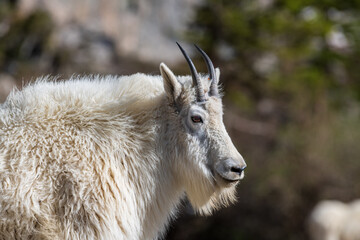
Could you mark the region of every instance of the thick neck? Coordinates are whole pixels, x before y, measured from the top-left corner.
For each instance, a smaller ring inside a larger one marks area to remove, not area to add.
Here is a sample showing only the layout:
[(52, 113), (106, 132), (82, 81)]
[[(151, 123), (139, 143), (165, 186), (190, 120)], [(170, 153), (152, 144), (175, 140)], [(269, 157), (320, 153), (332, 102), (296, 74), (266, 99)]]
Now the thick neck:
[(174, 155), (176, 143), (173, 142), (174, 137), (170, 136), (174, 133), (172, 129), (170, 109), (166, 101), (161, 101), (161, 106), (153, 112), (154, 122), (155, 122), (154, 137), (154, 146), (156, 159), (148, 172), (154, 180), (154, 182), (150, 183), (147, 190), (151, 193), (151, 196), (149, 195), (144, 199), (147, 204), (143, 221), (144, 227), (144, 233), (148, 234), (147, 236), (143, 236), (142, 239), (149, 239), (163, 233), (167, 224), (169, 223), (171, 217), (175, 217), (176, 208), (182, 197), (184, 192), (177, 180), (174, 169), (176, 158)]

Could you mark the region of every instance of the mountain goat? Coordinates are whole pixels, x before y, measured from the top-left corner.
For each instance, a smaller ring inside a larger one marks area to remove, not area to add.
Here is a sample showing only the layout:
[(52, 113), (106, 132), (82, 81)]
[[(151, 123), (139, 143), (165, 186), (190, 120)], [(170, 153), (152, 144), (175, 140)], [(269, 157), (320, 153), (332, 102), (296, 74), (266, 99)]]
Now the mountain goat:
[(19, 91), (12, 92), (0, 109), (0, 239), (152, 239), (161, 237), (170, 218), (175, 215), (177, 205), (186, 194), (194, 209), (201, 214), (210, 214), (214, 209), (235, 201), (235, 186), (244, 176), (245, 162), (233, 144), (225, 129), (222, 118), (222, 101), (218, 90), (219, 70), (214, 68), (208, 56), (197, 47), (205, 60), (209, 71), (208, 77), (199, 75), (190, 58), (179, 44), (180, 48), (190, 67), (191, 76), (176, 76), (164, 63), (160, 64), (161, 77), (140, 74), (118, 77), (73, 77), (69, 81), (57, 82), (43, 78)]
[(339, 201), (333, 200), (324, 200), (317, 204), (311, 214), (308, 222), (309, 232), (311, 239), (316, 240), (360, 240), (360, 200), (356, 200), (352, 202), (347, 204)]

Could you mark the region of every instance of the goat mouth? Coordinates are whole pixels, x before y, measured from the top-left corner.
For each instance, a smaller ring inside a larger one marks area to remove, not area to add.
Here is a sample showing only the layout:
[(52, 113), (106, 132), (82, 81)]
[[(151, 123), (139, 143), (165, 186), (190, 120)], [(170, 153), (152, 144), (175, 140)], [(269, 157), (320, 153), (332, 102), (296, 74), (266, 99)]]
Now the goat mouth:
[(221, 180), (221, 182), (224, 182), (228, 184), (231, 183), (235, 183), (244, 178), (244, 170), (245, 166), (240, 165), (238, 162), (231, 158), (228, 158), (215, 164), (214, 169), (216, 173)]
[(243, 179), (243, 174), (240, 174), (242, 175), (235, 178), (231, 178), (223, 175), (217, 172), (218, 178), (222, 180), (222, 182), (224, 182), (228, 184), (235, 184), (239, 182), (240, 182), (241, 179)]
[(236, 183), (240, 181), (240, 178), (234, 179), (227, 178), (222, 176), (220, 176), (222, 180), (226, 181), (224, 182), (232, 183)]

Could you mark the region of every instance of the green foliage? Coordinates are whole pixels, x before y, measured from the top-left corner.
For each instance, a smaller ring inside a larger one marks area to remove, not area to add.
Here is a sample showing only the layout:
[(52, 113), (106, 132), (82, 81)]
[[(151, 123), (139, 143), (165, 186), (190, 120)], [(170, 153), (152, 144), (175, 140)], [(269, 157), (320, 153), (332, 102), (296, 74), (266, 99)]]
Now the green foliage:
[[(222, 65), (230, 64), (239, 66), (226, 74), (236, 76), (235, 81), (247, 87), (246, 91), (251, 91), (247, 96), (256, 102), (263, 97), (271, 97), (282, 101), (292, 99), (298, 89), (310, 92), (310, 103), (316, 100), (319, 91), (324, 92), (332, 103), (337, 104), (340, 100), (336, 91), (346, 92), (355, 97), (360, 97), (359, 70), (355, 65), (360, 56), (360, 16), (359, 1), (322, 0), (318, 1), (295, 1), (289, 0), (269, 1), (268, 5), (261, 6), (260, 1), (244, 0), (208, 0), (198, 10), (197, 18), (192, 27), (191, 37), (196, 42), (200, 42), (212, 56), (220, 61)], [(272, 56), (274, 65), (265, 71), (259, 71), (256, 67), (257, 63), (263, 58), (264, 54)], [(233, 50), (233, 57), (224, 59), (216, 50), (225, 45)], [(339, 47), (332, 43), (336, 37), (341, 38), (345, 37), (345, 45)]]

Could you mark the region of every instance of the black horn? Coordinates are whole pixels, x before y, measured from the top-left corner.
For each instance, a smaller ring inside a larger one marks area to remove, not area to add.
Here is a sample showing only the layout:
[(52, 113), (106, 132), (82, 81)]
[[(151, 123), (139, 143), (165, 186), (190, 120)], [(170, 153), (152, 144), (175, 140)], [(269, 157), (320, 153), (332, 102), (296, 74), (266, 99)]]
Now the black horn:
[(195, 44), (194, 44), (197, 49), (201, 54), (206, 63), (209, 75), (210, 81), (211, 79), (211, 84), (209, 94), (211, 96), (218, 96), (218, 86), (217, 79), (214, 67), (212, 62), (206, 53), (199, 47)]
[(200, 79), (196, 69), (193, 63), (190, 58), (185, 51), (177, 41), (176, 43), (180, 49), (186, 60), (190, 68), (192, 76), (193, 84), (193, 86), (195, 86), (197, 94), (197, 101), (200, 102), (204, 102), (205, 100), (204, 91), (201, 80)]

